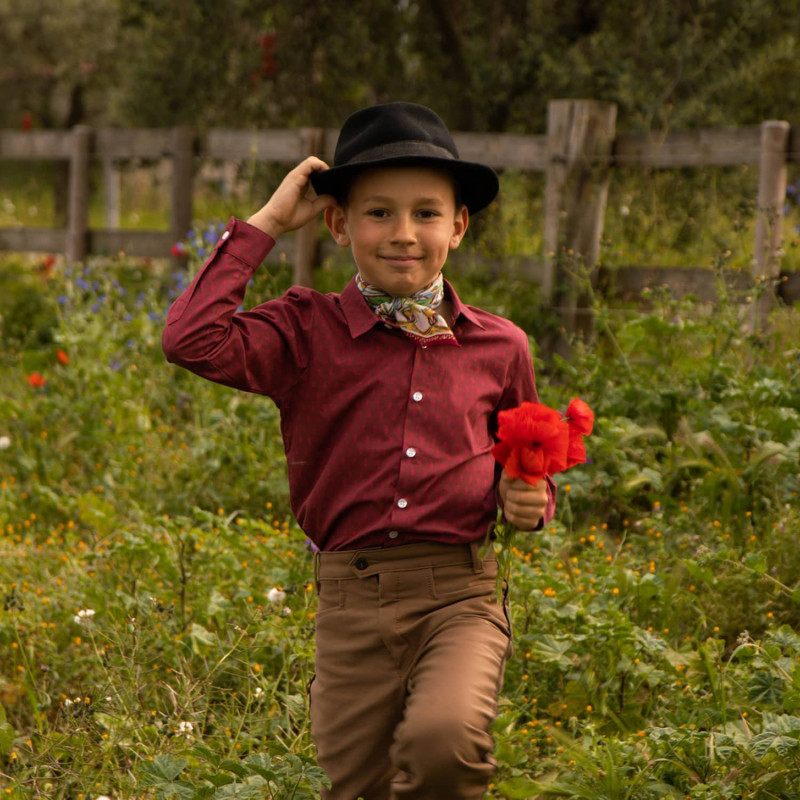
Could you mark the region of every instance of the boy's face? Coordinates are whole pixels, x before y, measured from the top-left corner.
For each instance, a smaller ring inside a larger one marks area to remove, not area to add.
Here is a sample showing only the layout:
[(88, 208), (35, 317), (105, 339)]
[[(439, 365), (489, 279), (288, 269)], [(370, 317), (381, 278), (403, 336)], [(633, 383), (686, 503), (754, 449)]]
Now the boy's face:
[(335, 240), (342, 246), (351, 246), (355, 262), (364, 280), (394, 296), (408, 296), (428, 285), (442, 270), (450, 250), (457, 248), (467, 228), (469, 216), (465, 205), (456, 209), (453, 180), (446, 172), (428, 167), (372, 168), (358, 175), (350, 186), (346, 208), (335, 206), (326, 210), (326, 222)]

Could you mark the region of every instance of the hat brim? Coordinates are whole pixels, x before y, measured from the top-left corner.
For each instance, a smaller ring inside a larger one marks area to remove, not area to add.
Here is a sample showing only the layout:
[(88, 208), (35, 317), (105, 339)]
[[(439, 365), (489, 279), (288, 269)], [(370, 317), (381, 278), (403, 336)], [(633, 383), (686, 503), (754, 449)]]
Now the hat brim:
[(444, 168), (450, 171), (458, 183), (461, 200), (472, 215), (483, 209), (493, 201), (499, 190), (499, 181), (496, 173), (489, 167), (481, 164), (454, 159), (419, 156), (399, 156), (365, 161), (333, 167), (327, 170), (312, 173), (310, 180), (317, 194), (329, 194), (340, 199), (355, 175), (366, 169), (373, 168), (412, 166), (424, 166)]

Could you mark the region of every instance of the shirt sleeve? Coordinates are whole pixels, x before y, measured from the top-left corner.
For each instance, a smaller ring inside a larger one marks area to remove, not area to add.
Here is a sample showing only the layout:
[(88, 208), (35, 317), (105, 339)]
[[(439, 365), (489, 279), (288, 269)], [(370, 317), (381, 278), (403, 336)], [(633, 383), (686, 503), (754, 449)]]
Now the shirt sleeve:
[(247, 312), (239, 311), (248, 283), (276, 242), (272, 237), (245, 222), (232, 218), (207, 261), (190, 284), (170, 307), (162, 337), (162, 346), (167, 360), (210, 380), (243, 390), (268, 395), (279, 403), (285, 392), (294, 385), (306, 366), (306, 343), (313, 325), (314, 307), (309, 290), (292, 289), (281, 298), (260, 305)]
[[(506, 388), (496, 412), (514, 408), (525, 402), (539, 402), (535, 379), (535, 374), (527, 336), (521, 329), (515, 328), (516, 339), (513, 358), (509, 360), (509, 370), (507, 375)], [(546, 478), (548, 494), (548, 501), (542, 521), (538, 529), (542, 528), (553, 518), (555, 511), (557, 488), (549, 474)], [(503, 507), (498, 488), (496, 492), (498, 506)], [(497, 475), (498, 485), (501, 470), (498, 464)]]

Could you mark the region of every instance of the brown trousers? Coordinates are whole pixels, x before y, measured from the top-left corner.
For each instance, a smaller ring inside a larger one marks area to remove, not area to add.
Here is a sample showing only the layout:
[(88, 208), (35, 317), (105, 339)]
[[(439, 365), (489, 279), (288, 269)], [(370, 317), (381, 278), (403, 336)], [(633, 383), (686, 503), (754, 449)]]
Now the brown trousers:
[(490, 732), (506, 660), (511, 650), (508, 618), (496, 592), (497, 563), (491, 550), (483, 561), (478, 554), (479, 544), (460, 546), (421, 543), (392, 548), (320, 553), (316, 562), (319, 609), (316, 620), (316, 676), (311, 686), (311, 724), (319, 761), (331, 781), (331, 790), (323, 793), (324, 800), (476, 800), (483, 797), (495, 769)]

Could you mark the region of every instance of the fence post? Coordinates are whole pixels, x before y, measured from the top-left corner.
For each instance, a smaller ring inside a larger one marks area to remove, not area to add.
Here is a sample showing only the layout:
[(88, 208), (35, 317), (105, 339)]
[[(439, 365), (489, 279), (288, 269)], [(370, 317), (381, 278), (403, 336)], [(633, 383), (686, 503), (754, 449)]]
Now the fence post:
[(121, 171), (119, 162), (106, 157), (103, 161), (103, 175), (105, 210), (105, 226), (110, 229), (119, 229), (121, 219)]
[[(761, 151), (759, 165), (759, 180), (753, 266), (754, 278), (776, 279), (779, 273), (780, 265), (779, 252), (783, 230), (783, 213), (787, 184), (787, 157), (791, 125), (785, 121), (769, 120), (761, 124)], [(774, 304), (776, 297), (775, 288), (767, 288), (757, 303), (753, 304), (751, 327), (755, 333), (759, 316), (765, 316)]]
[(89, 168), (92, 139), (92, 130), (90, 126), (80, 125), (73, 128), (70, 159), (66, 251), (67, 260), (72, 263), (84, 260), (87, 252), (87, 237), (89, 214)]
[(580, 292), (574, 276), (565, 268), (571, 264), (582, 271), (591, 272), (598, 260), (607, 197), (617, 109), (616, 104), (589, 100), (551, 100), (548, 105), (547, 143), (549, 159), (546, 175), (544, 236), (546, 255), (543, 288), (545, 303), (560, 307), (564, 326), (568, 331), (579, 327), (590, 328), (590, 320), (586, 311), (588, 299)]
[(195, 133), (192, 128), (181, 126), (172, 129), (170, 154), (172, 159), (171, 206), (171, 222), (170, 229), (173, 242), (181, 241), (186, 237), (192, 223), (193, 209), (193, 163), (195, 139)]
[[(314, 281), (314, 268), (317, 258), (318, 243), (317, 234), (319, 221), (316, 217), (298, 230), (295, 235), (294, 268), (294, 284), (300, 286), (313, 287)], [(324, 141), (324, 128), (304, 128), (299, 132), (303, 143), (303, 149), (306, 155), (316, 155), (322, 152)]]

